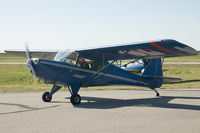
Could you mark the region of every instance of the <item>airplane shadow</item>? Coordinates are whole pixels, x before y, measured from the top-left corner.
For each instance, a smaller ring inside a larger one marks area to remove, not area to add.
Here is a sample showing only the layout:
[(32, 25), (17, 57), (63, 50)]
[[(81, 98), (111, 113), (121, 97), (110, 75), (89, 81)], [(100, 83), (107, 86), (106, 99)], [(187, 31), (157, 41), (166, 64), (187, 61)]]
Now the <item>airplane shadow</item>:
[(131, 106), (134, 107), (153, 107), (162, 108), (175, 109), (179, 109), (196, 110), (200, 110), (200, 106), (198, 105), (190, 105), (184, 104), (168, 103), (172, 100), (177, 98), (182, 99), (199, 99), (200, 101), (200, 97), (184, 97), (166, 96), (163, 96), (154, 98), (134, 99), (127, 99), (129, 100), (119, 99), (102, 98), (94, 97), (82, 97), (82, 100), (86, 100), (88, 102), (83, 102), (79, 105), (74, 106), (78, 108), (97, 109), (109, 109), (125, 107)]
[(48, 107), (36, 108), (32, 107), (22, 104), (8, 103), (0, 103), (0, 105), (4, 105), (15, 106), (25, 109), (24, 110), (16, 111), (6, 112), (0, 113), (0, 115), (12, 114), (19, 113), (27, 112), (39, 110), (44, 110), (45, 109), (58, 107), (59, 105), (50, 106)]
[[(135, 99), (117, 99), (105, 98), (93, 97), (89, 97), (83, 96), (82, 99), (83, 100), (85, 101), (80, 104), (73, 107), (79, 108), (92, 109), (109, 109), (125, 107), (155, 107), (159, 108), (178, 109), (196, 110), (200, 110), (200, 106), (198, 105), (191, 105), (183, 104), (169, 103), (170, 101), (178, 98), (179, 99), (196, 99), (200, 100), (200, 97), (193, 97), (165, 96), (157, 97), (153, 98)], [(24, 110), (8, 112), (5, 112), (1, 113), (0, 111), (0, 115), (4, 115), (11, 114), (27, 112), (41, 110), (58, 107), (62, 105), (56, 105), (47, 107), (37, 108), (22, 104), (8, 103), (0, 103), (0, 105), (4, 105), (15, 106), (25, 109)], [(52, 101), (52, 103), (61, 103), (66, 104), (70, 102), (68, 102)], [(65, 98), (68, 99), (69, 99), (69, 97)]]

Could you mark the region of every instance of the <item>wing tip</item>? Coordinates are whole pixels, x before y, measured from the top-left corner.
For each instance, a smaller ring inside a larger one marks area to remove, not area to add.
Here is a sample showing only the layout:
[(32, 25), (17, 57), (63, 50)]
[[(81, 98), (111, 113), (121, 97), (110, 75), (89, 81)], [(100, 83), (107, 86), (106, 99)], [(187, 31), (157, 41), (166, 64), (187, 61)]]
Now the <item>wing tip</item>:
[(183, 43), (180, 42), (174, 39), (164, 39), (164, 41), (169, 41), (173, 42), (178, 43), (185, 46), (186, 47), (188, 51), (184, 51), (182, 52), (186, 52), (187, 56), (195, 56), (199, 54), (199, 51), (198, 51), (192, 47)]

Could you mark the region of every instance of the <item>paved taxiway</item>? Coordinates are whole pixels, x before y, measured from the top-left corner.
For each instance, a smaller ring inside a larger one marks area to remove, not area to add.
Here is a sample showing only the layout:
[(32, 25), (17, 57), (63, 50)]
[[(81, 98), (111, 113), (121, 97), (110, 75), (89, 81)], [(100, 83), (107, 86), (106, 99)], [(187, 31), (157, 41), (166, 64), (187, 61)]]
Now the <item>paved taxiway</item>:
[(161, 97), (156, 97), (153, 91), (129, 90), (119, 90), (97, 91), (80, 91), (80, 95), (82, 96), (82, 103), (74, 108), (69, 101), (69, 92), (59, 92), (55, 94), (51, 103), (45, 103), (41, 101), (41, 97), (42, 93), (38, 92), (30, 93), (12, 93), (0, 94), (0, 132), (5, 133), (47, 133), (70, 133), (82, 133), (97, 132), (101, 133), (105, 132), (110, 133), (126, 132), (124, 133), (143, 132), (153, 133), (158, 132), (175, 133), (179, 132), (184, 133), (199, 133), (200, 129), (200, 89), (179, 89), (177, 90), (160, 90)]

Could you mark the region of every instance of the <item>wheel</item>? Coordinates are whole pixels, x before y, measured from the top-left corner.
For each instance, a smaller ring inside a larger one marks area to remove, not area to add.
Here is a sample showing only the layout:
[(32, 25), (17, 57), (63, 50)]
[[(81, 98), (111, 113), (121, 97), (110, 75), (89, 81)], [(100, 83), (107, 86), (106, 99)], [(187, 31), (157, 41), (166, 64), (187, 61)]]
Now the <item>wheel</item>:
[(160, 94), (158, 93), (156, 93), (156, 96), (160, 96)]
[(73, 105), (77, 105), (80, 104), (81, 100), (81, 98), (79, 94), (73, 94), (70, 99), (70, 101)]
[(44, 102), (50, 102), (52, 100), (52, 96), (48, 95), (51, 94), (49, 92), (45, 92), (44, 94), (43, 92), (42, 99)]

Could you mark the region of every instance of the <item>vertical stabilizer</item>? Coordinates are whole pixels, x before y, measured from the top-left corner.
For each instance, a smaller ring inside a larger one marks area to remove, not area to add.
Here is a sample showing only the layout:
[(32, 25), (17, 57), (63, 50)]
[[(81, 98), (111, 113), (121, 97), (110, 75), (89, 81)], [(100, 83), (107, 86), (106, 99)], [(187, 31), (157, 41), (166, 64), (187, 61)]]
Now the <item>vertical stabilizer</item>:
[(149, 84), (149, 88), (155, 89), (153, 88), (159, 88), (162, 84), (163, 80), (162, 75), (163, 77), (162, 69), (162, 65), (161, 58), (156, 58), (158, 59), (151, 59), (150, 61), (144, 70), (143, 74), (142, 75), (147, 81)]
[(158, 59), (151, 59), (150, 61), (144, 70), (143, 75), (144, 76), (160, 76), (160, 78), (163, 74), (162, 71), (162, 67), (161, 58), (156, 58)]

